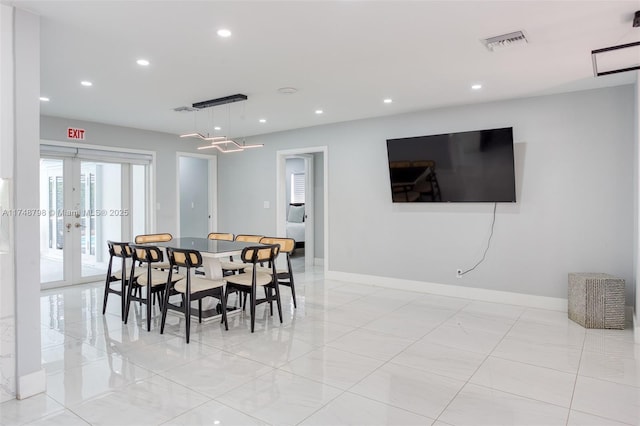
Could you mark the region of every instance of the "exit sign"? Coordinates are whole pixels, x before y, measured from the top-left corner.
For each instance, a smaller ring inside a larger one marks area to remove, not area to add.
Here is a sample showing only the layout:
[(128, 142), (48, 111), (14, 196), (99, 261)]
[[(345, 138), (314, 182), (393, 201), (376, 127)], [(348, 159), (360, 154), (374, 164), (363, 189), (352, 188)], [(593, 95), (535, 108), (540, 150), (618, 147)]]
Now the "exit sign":
[(85, 129), (75, 128), (68, 128), (67, 131), (67, 139), (80, 140), (85, 140)]

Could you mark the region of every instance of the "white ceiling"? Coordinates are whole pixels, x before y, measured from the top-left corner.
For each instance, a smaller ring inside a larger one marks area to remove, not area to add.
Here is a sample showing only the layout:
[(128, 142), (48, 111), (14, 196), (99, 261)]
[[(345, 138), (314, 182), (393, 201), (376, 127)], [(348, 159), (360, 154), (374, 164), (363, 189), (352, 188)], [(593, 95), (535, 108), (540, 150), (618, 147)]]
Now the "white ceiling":
[[(466, 104), (632, 83), (636, 75), (630, 72), (594, 79), (590, 53), (594, 49), (640, 40), (640, 28), (632, 28), (633, 13), (640, 8), (640, 1), (317, 1), (313, 2), (237, 1), (4, 1), (41, 15), (41, 94), (52, 99), (42, 105), (42, 114), (180, 134), (196, 130), (213, 133), (213, 122), (224, 127), (220, 134), (242, 136), (460, 104)], [(480, 39), (523, 29), (531, 43), (490, 53)], [(195, 112), (174, 112), (173, 108), (237, 93), (247, 94), (247, 101)], [(215, 35), (219, 28), (229, 28), (234, 34), (226, 40)], [(278, 94), (277, 89), (288, 85), (300, 91), (291, 95)], [(139, 58), (149, 59), (151, 66), (143, 69), (134, 62)], [(469, 88), (474, 82), (484, 85), (478, 92)], [(94, 82), (89, 89), (79, 84), (84, 79)], [(388, 97), (394, 100), (390, 105), (381, 102)], [(325, 110), (323, 115), (315, 115), (315, 109)]]

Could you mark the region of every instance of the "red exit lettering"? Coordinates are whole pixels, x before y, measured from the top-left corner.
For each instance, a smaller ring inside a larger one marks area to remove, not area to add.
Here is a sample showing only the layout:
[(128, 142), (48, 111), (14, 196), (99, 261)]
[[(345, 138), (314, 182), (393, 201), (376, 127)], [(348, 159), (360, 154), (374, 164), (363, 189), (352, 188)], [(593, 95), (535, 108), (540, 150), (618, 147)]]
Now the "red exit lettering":
[(84, 129), (74, 128), (68, 128), (67, 131), (67, 138), (69, 139), (84, 140), (85, 138), (85, 131)]

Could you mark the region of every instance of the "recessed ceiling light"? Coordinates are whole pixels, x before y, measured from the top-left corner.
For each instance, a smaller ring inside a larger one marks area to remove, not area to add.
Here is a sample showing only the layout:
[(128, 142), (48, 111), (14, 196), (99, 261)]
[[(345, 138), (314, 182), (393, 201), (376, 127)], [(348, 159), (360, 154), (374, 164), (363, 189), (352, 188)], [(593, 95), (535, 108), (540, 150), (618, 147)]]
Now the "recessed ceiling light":
[(267, 120), (265, 119), (259, 119), (259, 122), (262, 123), (266, 123)]
[(470, 87), (474, 90), (478, 90), (482, 88), (482, 85), (480, 84), (475, 84)]
[(218, 36), (225, 38), (230, 37), (231, 35), (231, 31), (227, 29), (219, 29), (217, 32)]
[(314, 112), (317, 114), (323, 114), (323, 110), (322, 110), (319, 109)]
[(88, 81), (81, 81), (81, 85), (87, 87), (88, 87), (92, 86), (92, 82)]
[(387, 98), (383, 100), (383, 102), (389, 104), (387, 103), (391, 103), (394, 101), (390, 98)]
[(151, 63), (148, 60), (144, 59), (139, 59), (135, 62), (139, 65), (142, 66), (147, 66)]
[(213, 128), (215, 129), (213, 130), (217, 131), (221, 130), (221, 127), (217, 126)]
[(45, 102), (49, 102), (50, 100), (50, 98), (46, 97), (40, 97), (39, 100)]

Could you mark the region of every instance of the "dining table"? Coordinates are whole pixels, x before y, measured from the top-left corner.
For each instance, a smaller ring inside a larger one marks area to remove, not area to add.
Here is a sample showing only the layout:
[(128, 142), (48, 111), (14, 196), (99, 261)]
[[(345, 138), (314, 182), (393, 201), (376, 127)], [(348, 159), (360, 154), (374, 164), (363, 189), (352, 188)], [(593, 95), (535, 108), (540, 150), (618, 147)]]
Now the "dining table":
[[(239, 256), (242, 252), (244, 248), (259, 245), (259, 243), (234, 241), (215, 240), (199, 237), (182, 237), (163, 242), (157, 242), (150, 244), (158, 247), (196, 250), (199, 251), (202, 257), (203, 264), (202, 268), (205, 278), (218, 279), (223, 279), (223, 274), (220, 259), (232, 256)], [(209, 298), (203, 300), (202, 307), (203, 310), (202, 315), (203, 320), (219, 318), (220, 312), (220, 305)], [(197, 317), (198, 313), (197, 301), (195, 302), (191, 309), (193, 315)], [(228, 308), (229, 314), (235, 311), (240, 312), (239, 309)]]

